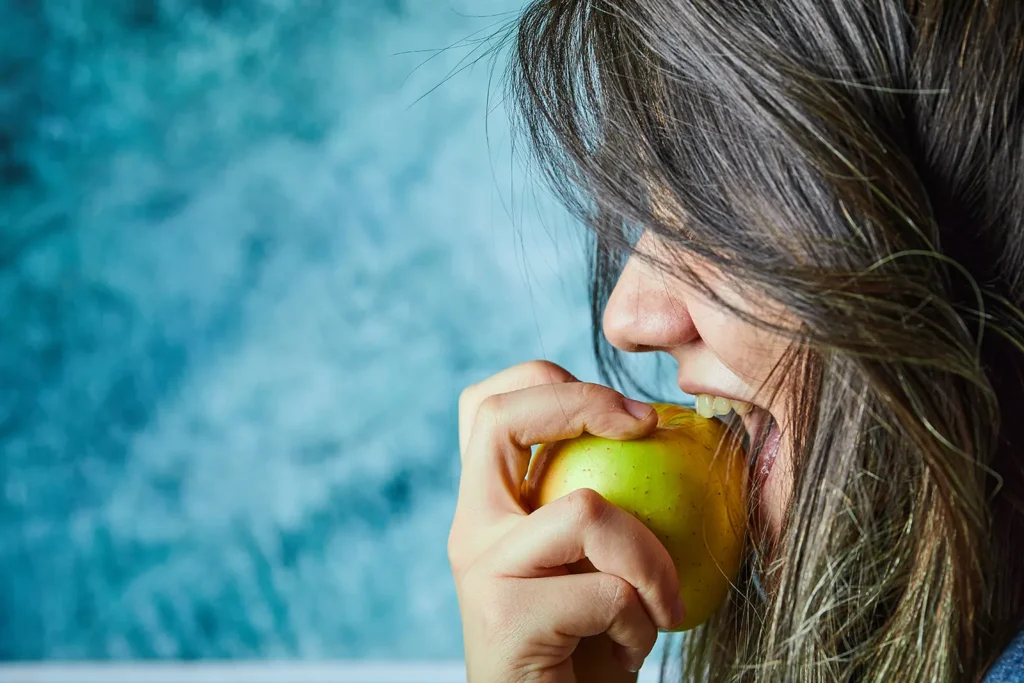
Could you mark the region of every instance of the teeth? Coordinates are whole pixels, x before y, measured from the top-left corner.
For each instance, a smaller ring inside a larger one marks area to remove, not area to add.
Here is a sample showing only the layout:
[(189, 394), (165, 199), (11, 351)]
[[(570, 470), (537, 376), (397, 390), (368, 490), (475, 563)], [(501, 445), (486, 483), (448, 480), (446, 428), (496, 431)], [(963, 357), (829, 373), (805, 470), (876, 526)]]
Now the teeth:
[(731, 406), (729, 400), (721, 397), (716, 397), (713, 399), (712, 406), (713, 410), (716, 415), (727, 415), (731, 410)]
[(739, 415), (744, 415), (750, 412), (752, 405), (748, 402), (736, 400), (731, 400), (730, 403), (734, 411)]
[(705, 418), (710, 418), (714, 416), (713, 405), (713, 401), (711, 396), (704, 394), (697, 394), (695, 398), (695, 408), (698, 414)]
[(706, 394), (697, 394), (695, 397), (695, 408), (697, 413), (703, 417), (710, 418), (716, 415), (727, 415), (730, 411), (734, 411), (739, 415), (743, 415), (749, 412), (753, 406), (750, 403), (743, 401), (727, 399)]

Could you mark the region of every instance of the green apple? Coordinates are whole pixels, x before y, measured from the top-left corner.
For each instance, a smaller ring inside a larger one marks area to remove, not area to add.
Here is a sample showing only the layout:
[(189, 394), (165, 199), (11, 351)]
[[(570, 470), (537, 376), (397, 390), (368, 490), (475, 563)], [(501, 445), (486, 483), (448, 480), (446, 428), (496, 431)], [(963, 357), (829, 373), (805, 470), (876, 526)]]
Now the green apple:
[(746, 459), (738, 439), (732, 438), (723, 422), (702, 417), (690, 408), (668, 404), (654, 404), (659, 414), (659, 426), (648, 437), (627, 441), (616, 441), (585, 434), (576, 438), (540, 446), (532, 457), (523, 489), (525, 502), (535, 509), (580, 488), (592, 488), (612, 503), (631, 513), (655, 533), (668, 551), (677, 570), (681, 595), (686, 608), (686, 617), (677, 630), (684, 631), (704, 623), (723, 602), (738, 573), (743, 550), (746, 516)]

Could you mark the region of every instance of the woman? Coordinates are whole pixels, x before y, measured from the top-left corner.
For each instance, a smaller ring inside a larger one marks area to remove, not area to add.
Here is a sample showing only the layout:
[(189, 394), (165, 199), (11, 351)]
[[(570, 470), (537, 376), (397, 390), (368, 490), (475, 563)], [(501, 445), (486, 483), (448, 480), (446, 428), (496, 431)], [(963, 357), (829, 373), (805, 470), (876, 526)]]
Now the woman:
[[(627, 379), (615, 351), (663, 351), (678, 361), (680, 389), (752, 404), (743, 421), (752, 439), (750, 553), (734, 592), (710, 621), (683, 638), (684, 679), (694, 681), (1024, 681), (1024, 602), (1024, 222), (1024, 4), (1016, 0), (536, 0), (513, 27), (512, 93), (550, 182), (596, 235), (592, 293), (596, 351), (607, 382)], [(464, 623), (469, 681), (631, 681), (660, 629), (679, 622), (675, 578), (665, 549), (635, 519), (584, 490), (527, 515), (517, 495), (532, 445), (587, 432), (624, 440), (645, 434), (656, 424), (651, 409), (608, 388), (579, 382), (558, 366), (540, 362), (512, 368), (465, 390), (459, 403), (463, 476), (449, 547)], [(569, 575), (566, 564), (588, 557), (598, 572)]]

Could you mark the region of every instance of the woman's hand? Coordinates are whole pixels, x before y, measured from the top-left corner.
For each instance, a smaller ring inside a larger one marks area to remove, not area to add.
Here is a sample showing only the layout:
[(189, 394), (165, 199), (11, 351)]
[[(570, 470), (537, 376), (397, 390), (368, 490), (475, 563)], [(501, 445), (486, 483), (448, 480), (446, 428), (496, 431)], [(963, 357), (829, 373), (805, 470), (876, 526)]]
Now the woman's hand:
[[(513, 367), (465, 390), (460, 398), (460, 446), (462, 466), (458, 503), (447, 546), (462, 614), (467, 671), (469, 683), (596, 683), (630, 681), (655, 644), (658, 628), (672, 629), (684, 616), (672, 559), (653, 533), (638, 520), (589, 489), (581, 489), (528, 514), (519, 498), (533, 445), (573, 437), (585, 432), (611, 439), (632, 439), (651, 433), (658, 421), (652, 406), (628, 400), (610, 388), (576, 381), (567, 371), (551, 363), (536, 361)], [(569, 565), (588, 559), (597, 572), (570, 573)]]

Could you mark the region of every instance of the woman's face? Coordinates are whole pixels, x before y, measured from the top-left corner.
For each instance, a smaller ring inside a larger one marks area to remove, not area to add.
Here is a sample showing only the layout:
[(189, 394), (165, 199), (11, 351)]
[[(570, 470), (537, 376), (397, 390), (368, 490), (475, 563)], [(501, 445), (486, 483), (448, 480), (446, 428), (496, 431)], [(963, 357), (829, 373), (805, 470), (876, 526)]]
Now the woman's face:
[[(791, 491), (792, 455), (786, 439), (779, 438), (789, 425), (786, 406), (794, 393), (781, 388), (766, 405), (773, 393), (768, 384), (773, 369), (787, 350), (789, 341), (775, 333), (750, 324), (711, 301), (700, 291), (668, 275), (634, 255), (624, 268), (603, 314), (603, 329), (610, 342), (619, 349), (632, 352), (663, 351), (675, 358), (678, 364), (677, 383), (682, 391), (697, 396), (697, 409), (707, 411), (710, 404), (720, 413), (729, 411), (730, 403), (702, 398), (704, 394), (740, 402), (738, 412), (745, 410), (744, 402), (753, 406), (742, 418), (753, 445), (761, 435), (764, 446), (750, 456), (758, 458), (755, 470), (755, 513), (777, 540)], [(703, 264), (684, 256), (685, 263), (723, 300), (762, 319), (771, 315), (769, 304), (743, 297)], [(664, 260), (663, 243), (648, 230), (637, 243), (636, 250)]]

